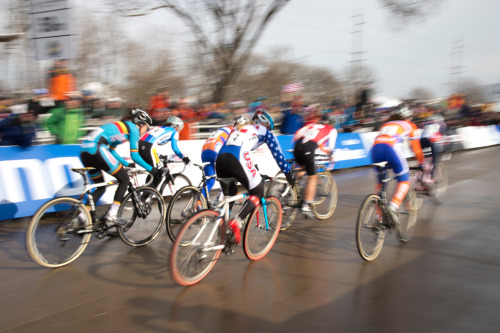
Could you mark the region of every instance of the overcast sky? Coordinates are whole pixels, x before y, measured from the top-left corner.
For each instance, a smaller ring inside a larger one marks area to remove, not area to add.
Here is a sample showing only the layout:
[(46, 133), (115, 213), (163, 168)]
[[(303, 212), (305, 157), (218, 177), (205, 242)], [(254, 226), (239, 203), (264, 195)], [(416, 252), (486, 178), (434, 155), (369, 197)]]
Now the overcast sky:
[[(306, 64), (323, 66), (340, 76), (352, 59), (351, 52), (362, 45), (364, 64), (373, 69), (376, 79), (374, 89), (377, 95), (396, 97), (408, 97), (412, 88), (423, 87), (431, 90), (436, 98), (449, 94), (450, 66), (463, 66), (461, 78), (470, 78), (481, 84), (500, 83), (500, 39), (498, 35), (500, 31), (500, 0), (444, 0), (438, 10), (423, 21), (413, 21), (408, 24), (401, 24), (375, 0), (291, 0), (269, 25), (255, 49), (256, 53), (267, 53), (275, 46), (285, 46), (290, 48), (295, 59)], [(187, 31), (180, 21), (174, 18), (164, 9), (146, 17), (124, 19), (125, 25), (143, 36), (152, 30), (163, 31), (178, 55), (182, 55), (185, 38)], [(357, 46), (353, 48), (353, 15), (363, 13), (362, 37), (357, 33)], [(82, 6), (96, 5), (95, 0), (72, 0), (77, 11)], [(463, 44), (461, 60), (456, 54), (453, 58), (451, 53), (458, 50)]]
[[(352, 59), (351, 52), (362, 44), (364, 64), (373, 69), (377, 80), (373, 86), (377, 95), (396, 97), (408, 97), (411, 90), (417, 87), (425, 87), (431, 91), (436, 98), (449, 94), (450, 66), (462, 66), (461, 78), (473, 79), (480, 84), (500, 83), (500, 39), (498, 35), (500, 31), (500, 0), (445, 0), (437, 11), (422, 21), (412, 21), (406, 24), (397, 20), (375, 0), (291, 0), (270, 24), (255, 49), (259, 53), (266, 53), (276, 46), (286, 46), (292, 49), (294, 58), (304, 63), (326, 67), (336, 74), (341, 75)], [(161, 29), (171, 34), (173, 42), (178, 40), (186, 31), (173, 22), (167, 23), (163, 12), (158, 12), (146, 19), (142, 18), (137, 19), (140, 24)], [(363, 14), (362, 36), (356, 33), (356, 47), (353, 46), (353, 15)], [(461, 58), (458, 51), (462, 49)]]

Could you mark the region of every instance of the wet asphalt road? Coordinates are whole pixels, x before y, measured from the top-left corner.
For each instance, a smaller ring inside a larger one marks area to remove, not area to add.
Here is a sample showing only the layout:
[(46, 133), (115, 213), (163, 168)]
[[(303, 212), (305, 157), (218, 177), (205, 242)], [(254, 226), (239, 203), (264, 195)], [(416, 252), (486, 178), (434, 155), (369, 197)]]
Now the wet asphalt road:
[(500, 145), (490, 148), (456, 153), (446, 162), (450, 186), (442, 204), (436, 205), (427, 200), (420, 211), (414, 237), (409, 244), (399, 244), (393, 235), (387, 237), (382, 252), (375, 262), (363, 262), (357, 252), (354, 234), (357, 212), (364, 197), (373, 191), (374, 175), (368, 167), (334, 173), (339, 190), (339, 203), (333, 216), (329, 221), (306, 220), (299, 216), (290, 229), (281, 233), (276, 244), (268, 256), (257, 262), (248, 261), (240, 248), (230, 257), (222, 256), (210, 274), (199, 284), (185, 288), (176, 285), (169, 276), (168, 259), (171, 244), (165, 232), (151, 244), (142, 248), (130, 248), (118, 239), (97, 240), (89, 245), (81, 257), (66, 267), (50, 269), (40, 267), (30, 260), (24, 245), (25, 229), (28, 219), (0, 223), (0, 332), (282, 332), (498, 332), (500, 324), (500, 171)]

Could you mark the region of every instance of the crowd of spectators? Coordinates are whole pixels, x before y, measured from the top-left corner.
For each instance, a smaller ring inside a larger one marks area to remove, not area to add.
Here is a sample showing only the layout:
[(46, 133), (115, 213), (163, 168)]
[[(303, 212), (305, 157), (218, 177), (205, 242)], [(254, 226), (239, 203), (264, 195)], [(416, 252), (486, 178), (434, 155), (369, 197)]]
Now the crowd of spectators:
[[(227, 103), (207, 103), (201, 104), (184, 97), (172, 99), (167, 88), (158, 89), (145, 106), (132, 102), (125, 103), (121, 98), (103, 98), (88, 91), (78, 92), (76, 80), (68, 70), (66, 61), (56, 61), (48, 76), (48, 89), (33, 89), (31, 99), (16, 100), (13, 95), (0, 94), (0, 145), (13, 145), (24, 147), (42, 143), (77, 144), (88, 131), (107, 122), (120, 120), (131, 108), (139, 107), (145, 110), (151, 115), (154, 125), (162, 125), (169, 116), (178, 116), (186, 123), (180, 134), (180, 140), (204, 139), (214, 130), (230, 123), (234, 116), (244, 114), (250, 115), (259, 108), (264, 108), (273, 115), (276, 125), (276, 131), (282, 134), (292, 134), (305, 125), (316, 122), (325, 114), (334, 115), (337, 121), (336, 127), (339, 132), (363, 132), (376, 131), (387, 119), (393, 108), (381, 108), (376, 104), (371, 104), (366, 88), (362, 91), (358, 100), (350, 106), (337, 99), (328, 104), (308, 103), (302, 95), (298, 94), (283, 96), (281, 103), (270, 103), (264, 95), (249, 103), (242, 100), (234, 100)], [(496, 125), (500, 124), (500, 113), (486, 104), (470, 105), (464, 95), (454, 95), (446, 100), (432, 103), (426, 103), (414, 101), (403, 101), (414, 111), (414, 120), (417, 124), (433, 114), (441, 114), (450, 128), (461, 126)]]

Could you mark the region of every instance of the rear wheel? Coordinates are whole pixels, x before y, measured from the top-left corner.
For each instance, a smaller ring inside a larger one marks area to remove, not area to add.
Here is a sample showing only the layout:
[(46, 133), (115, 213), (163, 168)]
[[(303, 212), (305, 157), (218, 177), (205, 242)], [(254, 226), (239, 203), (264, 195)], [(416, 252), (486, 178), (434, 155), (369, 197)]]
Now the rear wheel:
[(298, 201), (296, 187), (290, 186), (286, 180), (285, 176), (283, 174), (274, 178), (268, 186), (266, 193), (266, 196), (272, 196), (276, 197), (280, 201), (282, 208), (282, 220), (281, 229), (282, 231), (288, 229), (296, 217)]
[(87, 246), (91, 236), (92, 228), (91, 218), (89, 212), (79, 200), (69, 197), (60, 197), (52, 200), (44, 204), (35, 214), (32, 218), (28, 226), (26, 237), (26, 243), (29, 255), (35, 262), (42, 266), (49, 267), (59, 267), (69, 264), (80, 256)]
[[(258, 260), (264, 257), (272, 248), (278, 236), (280, 230), (282, 218), (282, 210), (281, 205), (278, 199), (274, 197), (268, 197), (265, 202), (266, 206), (266, 211), (261, 204), (251, 215), (246, 224), (243, 239), (243, 246), (245, 254), (249, 260)], [(267, 225), (265, 218), (267, 213)]]
[(197, 212), (207, 208), (206, 200), (199, 189), (193, 186), (185, 186), (176, 192), (169, 203), (166, 216), (166, 226), (167, 232), (171, 240), (175, 241), (177, 235), (187, 220)]
[(187, 286), (194, 284), (202, 280), (212, 269), (219, 257), (223, 247), (224, 235), (224, 221), (219, 216), (217, 212), (209, 210), (204, 210), (193, 215), (184, 225), (174, 242), (170, 256), (170, 269), (173, 280), (180, 285)]
[(382, 249), (385, 237), (385, 233), (381, 218), (381, 214), (379, 206), (380, 198), (378, 195), (373, 194), (366, 197), (362, 204), (358, 214), (356, 232), (356, 240), (359, 253), (364, 260), (368, 261), (372, 261), (376, 259)]
[(335, 210), (337, 203), (338, 194), (337, 187), (335, 180), (330, 172), (319, 172), (318, 175), (318, 179), (315, 198), (313, 203), (311, 205), (311, 210), (315, 217), (319, 219), (327, 219), (332, 216)]
[(448, 181), (448, 179), (446, 169), (443, 163), (437, 163), (434, 167), (434, 183), (432, 187), (431, 193), (434, 200), (438, 202), (442, 199), (446, 192)]
[(411, 240), (415, 228), (417, 216), (417, 211), (416, 206), (414, 201), (417, 200), (414, 189), (410, 189), (410, 190), (406, 197), (403, 201), (399, 208), (399, 221), (400, 225), (396, 233), (396, 237), (399, 241), (403, 242), (407, 242)]
[[(117, 227), (119, 235), (125, 243), (131, 246), (142, 246), (148, 244), (157, 237), (160, 232), (164, 222), (166, 209), (162, 195), (156, 189), (148, 187), (136, 188), (134, 192), (129, 192), (125, 197), (122, 204), (119, 209), (118, 214), (118, 218), (124, 221), (123, 227)], [(139, 211), (136, 205), (139, 199), (142, 205), (142, 211)]]

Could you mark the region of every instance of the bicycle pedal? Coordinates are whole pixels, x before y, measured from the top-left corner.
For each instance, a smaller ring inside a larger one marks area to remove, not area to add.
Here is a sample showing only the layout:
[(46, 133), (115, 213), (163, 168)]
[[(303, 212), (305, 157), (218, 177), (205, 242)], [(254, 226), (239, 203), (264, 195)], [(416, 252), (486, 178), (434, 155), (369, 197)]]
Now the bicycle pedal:
[(232, 255), (234, 253), (237, 246), (238, 245), (234, 242), (233, 242), (226, 240), (225, 243), (224, 249), (224, 253), (228, 256)]

